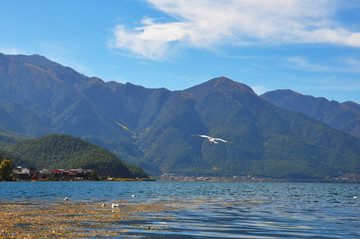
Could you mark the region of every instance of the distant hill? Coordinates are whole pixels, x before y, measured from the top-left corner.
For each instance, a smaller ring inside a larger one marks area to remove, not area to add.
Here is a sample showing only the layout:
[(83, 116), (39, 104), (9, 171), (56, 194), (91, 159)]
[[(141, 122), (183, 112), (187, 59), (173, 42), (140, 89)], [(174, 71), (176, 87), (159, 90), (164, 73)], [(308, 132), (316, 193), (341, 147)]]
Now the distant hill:
[(25, 139), (25, 138), (15, 133), (5, 129), (0, 126), (0, 150), (1, 150), (13, 144), (14, 144), (19, 141)]
[[(284, 109), (274, 105), (256, 95), (249, 86), (223, 77), (216, 78), (182, 91), (170, 91), (166, 89), (149, 89), (129, 83), (105, 82), (98, 78), (87, 77), (38, 55), (28, 56), (9, 56), (0, 54), (0, 94), (0, 104), (4, 117), (0, 119), (0, 124), (3, 128), (24, 136), (38, 137), (50, 133), (68, 134), (82, 138), (110, 150), (127, 162), (139, 165), (150, 174), (172, 173), (190, 175), (214, 175), (218, 176), (247, 175), (280, 178), (314, 178), (335, 177), (349, 172), (360, 174), (360, 139), (348, 135), (304, 114)], [(231, 142), (211, 146), (206, 139), (191, 136), (195, 134), (205, 134), (226, 139)]]
[(360, 105), (354, 102), (347, 102), (341, 103), (334, 101), (330, 101), (322, 97), (315, 97), (307, 95), (303, 95), (290, 90), (277, 90), (273, 91), (267, 92), (260, 97), (274, 104), (286, 109), (298, 111), (323, 122), (335, 128), (360, 138)]
[(73, 168), (96, 169), (100, 175), (127, 178), (146, 178), (147, 176), (143, 170), (140, 167), (127, 164), (115, 155), (107, 150), (79, 138), (67, 135), (55, 135), (47, 135), (37, 139), (31, 139), (23, 140), (11, 146), (7, 150), (7, 152), (16, 157), (15, 162), (17, 164), (25, 164), (36, 168), (40, 170), (44, 168), (52, 170), (55, 169), (75, 169)]

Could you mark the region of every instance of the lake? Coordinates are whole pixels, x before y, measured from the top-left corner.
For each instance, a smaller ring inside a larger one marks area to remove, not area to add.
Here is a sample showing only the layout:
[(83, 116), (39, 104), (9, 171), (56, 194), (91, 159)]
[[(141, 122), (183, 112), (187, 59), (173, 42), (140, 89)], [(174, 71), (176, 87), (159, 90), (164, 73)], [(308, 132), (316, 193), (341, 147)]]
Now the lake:
[[(360, 238), (360, 184), (310, 183), (265, 182), (259, 183), (249, 182), (105, 182), (0, 182), (0, 213), (8, 213), (9, 217), (20, 210), (52, 210), (50, 205), (74, 210), (83, 206), (84, 213), (75, 220), (78, 226), (66, 227), (67, 233), (77, 233), (78, 237), (95, 238), (102, 238), (105, 234), (111, 238), (130, 238), (134, 237), (145, 238)], [(24, 223), (15, 223), (11, 226), (25, 230), (35, 230), (36, 226)], [(66, 220), (77, 217), (72, 210), (72, 214), (66, 214)], [(119, 208), (111, 208), (112, 203), (120, 204)], [(66, 205), (63, 200), (66, 196), (69, 200)], [(87, 215), (93, 219), (87, 221), (84, 215)], [(45, 222), (39, 223), (39, 227), (44, 227)], [(85, 213), (86, 207), (93, 209)], [(105, 203), (105, 207), (100, 208), (101, 203)], [(84, 234), (83, 230), (88, 230), (88, 234)], [(98, 228), (90, 232), (90, 228)], [(6, 231), (5, 225), (1, 230)], [(80, 226), (82, 231), (80, 235)]]

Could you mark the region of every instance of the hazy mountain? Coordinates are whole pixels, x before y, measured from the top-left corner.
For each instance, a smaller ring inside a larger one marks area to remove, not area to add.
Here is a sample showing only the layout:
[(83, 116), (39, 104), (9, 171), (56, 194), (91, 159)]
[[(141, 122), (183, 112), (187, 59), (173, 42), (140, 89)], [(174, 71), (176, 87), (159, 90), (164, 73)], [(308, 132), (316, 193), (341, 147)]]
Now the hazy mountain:
[[(0, 150), (4, 149), (9, 146), (16, 143), (21, 140), (25, 139), (24, 137), (20, 136), (17, 134), (8, 130), (7, 130), (0, 126)], [(0, 120), (1, 123), (2, 120)], [(0, 118), (1, 119), (1, 116)]]
[[(337, 176), (347, 172), (360, 173), (360, 140), (332, 128), (303, 114), (283, 109), (272, 104), (257, 96), (250, 87), (223, 77), (217, 78), (183, 91), (170, 91), (166, 89), (149, 89), (128, 83), (105, 82), (100, 79), (87, 77), (38, 55), (30, 56), (14, 56), (0, 55), (0, 84), (6, 86), (0, 89), (0, 105), (4, 118), (0, 119), (0, 126), (26, 136), (39, 136), (49, 133), (65, 133), (80, 137), (107, 148), (128, 162), (135, 163), (151, 173), (169, 172), (196, 175), (245, 175), (250, 174), (269, 177), (310, 178)], [(196, 134), (206, 134), (226, 139), (231, 142), (211, 146), (207, 140), (194, 136)], [(357, 108), (351, 104), (347, 107)]]
[(354, 102), (347, 102), (341, 103), (334, 101), (330, 101), (322, 97), (315, 97), (307, 95), (303, 95), (290, 90), (278, 90), (265, 93), (261, 97), (274, 104), (284, 108), (301, 112), (309, 116), (319, 120), (335, 128), (360, 138), (360, 105)]

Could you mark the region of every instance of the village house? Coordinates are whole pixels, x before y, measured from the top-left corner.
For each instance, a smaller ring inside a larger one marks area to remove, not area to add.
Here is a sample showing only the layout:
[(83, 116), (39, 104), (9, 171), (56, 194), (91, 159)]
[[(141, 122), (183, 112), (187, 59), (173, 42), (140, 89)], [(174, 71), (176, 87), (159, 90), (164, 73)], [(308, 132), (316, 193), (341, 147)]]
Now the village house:
[(35, 176), (33, 175), (38, 175), (38, 171), (34, 168), (24, 168), (20, 166), (17, 167), (17, 168), (13, 170), (14, 178), (14, 179), (19, 180), (29, 180), (33, 178)]
[(39, 177), (44, 178), (50, 177), (52, 174), (53, 173), (49, 170), (47, 169), (43, 169), (39, 171)]
[(90, 177), (91, 170), (83, 169), (68, 169), (70, 170), (62, 169), (56, 169), (51, 171), (46, 169), (43, 169), (39, 171), (34, 168), (24, 168), (20, 166), (17, 167), (17, 168), (13, 170), (14, 178), (14, 180), (23, 181), (21, 180), (42, 179), (48, 179), (46, 178), (52, 179), (50, 178), (61, 180), (78, 180), (89, 179)]
[(54, 178), (62, 179), (79, 180), (85, 179), (89, 179), (91, 170), (81, 169), (71, 169), (67, 170), (61, 169), (57, 169), (52, 171), (51, 171)]

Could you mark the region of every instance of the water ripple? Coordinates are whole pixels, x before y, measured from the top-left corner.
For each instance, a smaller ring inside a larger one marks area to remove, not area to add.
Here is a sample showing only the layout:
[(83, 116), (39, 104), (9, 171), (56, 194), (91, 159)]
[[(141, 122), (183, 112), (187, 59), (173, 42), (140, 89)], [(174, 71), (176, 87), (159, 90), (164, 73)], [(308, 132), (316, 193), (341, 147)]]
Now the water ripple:
[[(40, 182), (33, 183), (27, 182), (0, 182), (0, 204), (8, 200), (58, 200), (68, 196), (71, 200), (84, 200), (98, 202), (103, 201), (112, 202), (118, 200), (126, 200), (130, 203), (139, 204), (149, 204), (163, 201), (168, 203), (179, 202), (187, 206), (174, 210), (169, 210), (147, 215), (147, 220), (143, 222), (150, 227), (166, 228), (166, 230), (149, 230), (132, 227), (127, 228), (126, 235), (148, 238), (160, 237), (167, 238), (329, 238), (360, 238), (360, 200), (353, 196), (360, 194), (360, 184), (285, 183), (241, 183), (199, 182)], [(136, 199), (131, 198), (132, 193), (137, 195)]]

